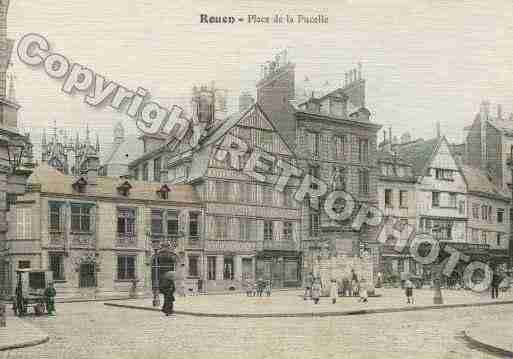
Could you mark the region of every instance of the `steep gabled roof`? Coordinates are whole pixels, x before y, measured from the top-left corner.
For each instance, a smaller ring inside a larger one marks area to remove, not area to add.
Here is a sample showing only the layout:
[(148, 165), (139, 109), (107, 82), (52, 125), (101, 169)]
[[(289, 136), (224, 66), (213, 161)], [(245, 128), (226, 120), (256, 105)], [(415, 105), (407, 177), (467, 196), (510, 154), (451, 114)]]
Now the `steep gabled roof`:
[(509, 194), (503, 191), (493, 183), (487, 175), (480, 169), (463, 164), (460, 163), (459, 165), (466, 183), (467, 185), (467, 191), (478, 195), (491, 196), (510, 202)]

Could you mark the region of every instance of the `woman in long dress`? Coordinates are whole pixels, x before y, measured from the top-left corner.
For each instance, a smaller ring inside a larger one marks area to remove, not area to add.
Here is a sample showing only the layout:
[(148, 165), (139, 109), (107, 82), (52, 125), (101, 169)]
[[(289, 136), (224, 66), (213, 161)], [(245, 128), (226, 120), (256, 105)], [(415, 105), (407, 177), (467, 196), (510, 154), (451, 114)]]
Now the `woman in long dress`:
[(321, 283), (320, 278), (316, 278), (312, 286), (312, 298), (315, 304), (316, 304), (319, 302), (321, 291)]
[(164, 277), (161, 283), (160, 290), (164, 297), (164, 302), (162, 310), (167, 316), (173, 314), (173, 309), (175, 299), (174, 295), (175, 291), (175, 286), (173, 274), (171, 272), (167, 272)]

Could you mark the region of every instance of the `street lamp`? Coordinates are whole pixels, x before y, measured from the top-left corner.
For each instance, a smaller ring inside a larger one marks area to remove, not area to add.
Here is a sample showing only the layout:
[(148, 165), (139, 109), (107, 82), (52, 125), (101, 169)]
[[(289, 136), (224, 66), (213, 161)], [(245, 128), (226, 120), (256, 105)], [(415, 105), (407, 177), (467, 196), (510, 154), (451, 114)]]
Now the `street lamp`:
[(150, 232), (147, 232), (147, 237), (151, 242), (152, 248), (154, 252), (151, 262), (153, 273), (152, 289), (153, 295), (153, 299), (152, 303), (153, 307), (160, 307), (159, 282), (159, 273), (158, 258), (160, 247), (160, 240), (152, 237)]
[(511, 272), (513, 272), (513, 222), (511, 217), (513, 206), (513, 145), (511, 145), (510, 148), (510, 156), (508, 160), (507, 159), (507, 164), (510, 168), (511, 172), (511, 179), (512, 183), (510, 187), (512, 198), (509, 216), (510, 214), (510, 237), (508, 249), (508, 271), (511, 276)]

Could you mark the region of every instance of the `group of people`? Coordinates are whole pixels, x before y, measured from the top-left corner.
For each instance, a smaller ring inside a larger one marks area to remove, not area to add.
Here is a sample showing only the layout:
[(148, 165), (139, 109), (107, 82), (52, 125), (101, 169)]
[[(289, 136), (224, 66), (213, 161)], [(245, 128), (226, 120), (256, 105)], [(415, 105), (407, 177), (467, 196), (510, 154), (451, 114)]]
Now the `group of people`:
[[(330, 282), (330, 297), (333, 304), (335, 304), (338, 297), (341, 296), (352, 296), (359, 297), (359, 301), (364, 302), (368, 302), (368, 290), (364, 279), (359, 280), (354, 270), (351, 270), (351, 281), (347, 278), (341, 279), (342, 287), (340, 288), (337, 280), (333, 278)], [(305, 285), (304, 300), (311, 298), (316, 305), (320, 300), (322, 289), (322, 281), (320, 276), (315, 277), (310, 271), (305, 280)]]
[(243, 283), (246, 289), (246, 293), (248, 297), (253, 297), (257, 296), (261, 297), (265, 291), (266, 296), (271, 296), (272, 288), (272, 281), (269, 279), (265, 280), (261, 278), (260, 278), (256, 281), (247, 280)]

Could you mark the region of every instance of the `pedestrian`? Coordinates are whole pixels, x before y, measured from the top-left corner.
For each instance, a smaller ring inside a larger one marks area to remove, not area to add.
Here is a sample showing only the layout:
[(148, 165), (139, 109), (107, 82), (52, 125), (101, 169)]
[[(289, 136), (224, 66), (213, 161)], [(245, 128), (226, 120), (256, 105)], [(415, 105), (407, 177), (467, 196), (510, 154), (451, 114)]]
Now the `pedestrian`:
[(352, 295), (355, 296), (359, 296), (359, 289), (358, 277), (354, 269), (351, 269), (351, 283)]
[(259, 297), (261, 297), (264, 289), (265, 283), (263, 279), (261, 278), (259, 278), (257, 282), (257, 292)]
[(174, 313), (174, 303), (175, 299), (174, 294), (176, 289), (174, 280), (172, 272), (167, 272), (164, 277), (161, 283), (160, 290), (164, 297), (164, 302), (162, 310), (168, 317)]
[(45, 302), (48, 315), (53, 316), (55, 315), (55, 302), (56, 290), (55, 290), (53, 282), (49, 282), (47, 287), (45, 289), (43, 295), (44, 293)]
[(362, 279), (361, 282), (361, 286), (359, 295), (360, 297), (359, 301), (362, 302), (367, 303), (368, 301), (368, 292), (366, 283), (364, 279)]
[(248, 279), (244, 281), (244, 285), (246, 292), (247, 297), (250, 297), (252, 292), (252, 286), (251, 281), (248, 277)]
[(337, 279), (332, 279), (331, 282), (330, 295), (332, 300), (332, 304), (335, 304), (338, 294), (338, 284), (336, 280)]
[(412, 281), (408, 278), (407, 279), (405, 282), (405, 292), (407, 299), (407, 304), (412, 304), (414, 303), (413, 296), (413, 285)]
[(357, 297), (358, 295), (359, 297), (360, 286), (359, 282), (354, 280), (353, 280), (351, 284), (353, 296)]
[(343, 296), (350, 296), (352, 295), (350, 286), (350, 282), (348, 278), (346, 277), (344, 277), (342, 282), (343, 292)]
[(311, 298), (311, 291), (313, 283), (313, 273), (311, 272), (306, 276), (305, 280), (305, 284), (304, 299), (305, 301), (307, 298)]
[(266, 282), (266, 288), (265, 286), (266, 294), (269, 298), (271, 296), (272, 284), (271, 279), (268, 279)]
[(498, 269), (496, 267), (493, 272), (491, 286), (491, 295), (492, 299), (498, 299), (498, 292), (500, 284), (500, 280), (501, 280)]
[(313, 283), (311, 291), (311, 296), (315, 304), (318, 304), (320, 297), (322, 286), (321, 288), (321, 283), (320, 278), (316, 278)]

